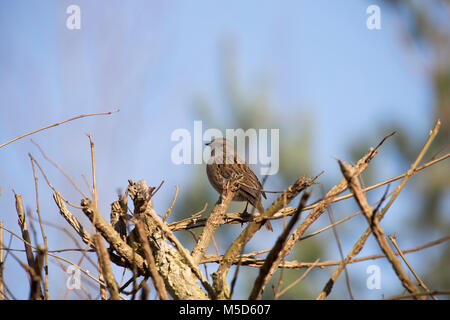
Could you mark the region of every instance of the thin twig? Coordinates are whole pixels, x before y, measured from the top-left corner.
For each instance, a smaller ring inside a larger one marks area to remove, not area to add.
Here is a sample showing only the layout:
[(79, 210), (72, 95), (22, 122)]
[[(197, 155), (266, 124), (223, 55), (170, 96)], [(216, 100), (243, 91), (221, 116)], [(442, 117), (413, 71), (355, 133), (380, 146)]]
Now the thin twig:
[(263, 215), (259, 221), (254, 221), (248, 225), (234, 241), (228, 249), (220, 263), (218, 270), (213, 275), (213, 285), (218, 299), (229, 299), (229, 289), (226, 283), (226, 278), (235, 257), (241, 252), (242, 248), (264, 224), (266, 220), (276, 213), (284, 206), (285, 202), (290, 202), (294, 198), (302, 191), (313, 184), (314, 184), (316, 178), (306, 178), (303, 176), (296, 180), (294, 184), (287, 189), (285, 198), (282, 194), (273, 202), (271, 206), (264, 211)]
[(269, 253), (263, 266), (260, 270), (259, 274), (254, 283), (253, 288), (249, 296), (249, 300), (261, 299), (262, 293), (266, 285), (270, 278), (277, 269), (273, 267), (279, 256), (280, 252), (282, 252), (284, 247), (286, 246), (286, 242), (289, 235), (295, 224), (298, 220), (303, 207), (305, 206), (310, 194), (309, 192), (305, 192), (299, 202), (296, 212), (290, 220), (288, 224), (282, 233), (278, 238), (275, 244)]
[(98, 209), (98, 193), (96, 181), (96, 174), (95, 155), (94, 144), (91, 133), (87, 134), (90, 142), (91, 154), (91, 159), (92, 177), (92, 181), (93, 183), (92, 188), (93, 200), (94, 204)]
[[(373, 209), (369, 204), (366, 197), (362, 191), (361, 187), (353, 168), (344, 162), (338, 160), (342, 172), (348, 183), (350, 189), (353, 193), (356, 201), (362, 210), (375, 237), (381, 249), (388, 259), (402, 284), (410, 293), (416, 293), (420, 291), (416, 284), (414, 283), (403, 269), (400, 261), (395, 255), (387, 240), (386, 236)], [(419, 298), (424, 298), (420, 296)]]
[[(430, 291), (421, 278), (420, 278), (412, 267), (406, 259), (406, 258), (398, 245), (396, 239), (397, 235), (395, 233), (394, 236), (389, 235), (388, 237), (396, 249), (398, 253), (406, 264), (415, 277), (417, 281), (418, 281), (420, 286), (428, 292)], [(435, 300), (437, 300), (437, 298), (432, 294), (429, 295)]]
[[(29, 153), (29, 155), (32, 159), (39, 169), (47, 184), (54, 192), (58, 192), (57, 191), (53, 185), (51, 183), (46, 175), (44, 171), (37, 160)], [(61, 196), (62, 200), (71, 206), (78, 209), (81, 209), (81, 207), (74, 204), (67, 200)]]
[(386, 298), (383, 299), (385, 300), (396, 300), (406, 298), (417, 298), (418, 296), (433, 295), (450, 295), (450, 290), (434, 290), (430, 291), (422, 292), (407, 294), (399, 295)]
[(41, 131), (44, 130), (54, 127), (67, 122), (86, 117), (92, 116), (105, 115), (109, 115), (116, 112), (121, 111), (119, 109), (112, 111), (108, 112), (98, 113), (87, 114), (74, 117), (60, 122), (47, 126), (41, 128), (27, 133), (17, 137), (4, 143), (0, 145), (0, 149), (1, 148), (13, 142), (25, 137)]
[[(193, 215), (193, 217), (185, 219), (169, 224), (170, 229), (173, 231), (185, 230), (204, 226), (206, 222), (207, 218), (199, 218)], [(247, 222), (259, 221), (261, 218), (258, 213), (252, 216), (244, 217), (239, 213), (234, 212), (232, 213), (228, 213), (221, 224), (240, 224)], [(407, 172), (383, 181), (363, 189), (363, 192), (367, 192), (387, 184), (394, 182), (403, 178), (409, 173)], [(274, 220), (272, 219), (280, 219), (295, 213), (295, 208), (291, 207), (285, 207), (287, 208), (282, 208), (272, 216), (266, 219)], [(438, 158), (430, 161), (418, 167), (413, 171), (412, 175), (426, 168), (444, 160), (450, 157), (450, 152)], [(321, 199), (304, 208), (303, 211), (306, 211), (314, 209), (320, 205), (326, 199)], [(331, 203), (333, 203), (353, 197), (352, 192), (332, 199)]]
[[(269, 250), (258, 251), (250, 253), (237, 257), (233, 262), (234, 265), (241, 261), (242, 265), (259, 268), (263, 266), (265, 259), (258, 259), (254, 256), (271, 251)], [(412, 253), (435, 246), (444, 242), (450, 240), (450, 235), (444, 237), (416, 247), (408, 249), (403, 251), (404, 254)], [(285, 261), (280, 264), (279, 268), (296, 269), (307, 268), (314, 264), (312, 262)], [(348, 260), (346, 263), (349, 264), (370, 260), (385, 258), (385, 254), (381, 253)], [(338, 266), (344, 262), (342, 261), (329, 260), (317, 263), (315, 267), (323, 268), (325, 267)], [(220, 263), (222, 256), (212, 255), (207, 255), (201, 263)], [(400, 254), (396, 253), (394, 254), (398, 256)]]
[(87, 196), (83, 191), (75, 182), (70, 176), (59, 164), (54, 161), (49, 157), (48, 157), (39, 144), (32, 139), (31, 140), (31, 141), (39, 150), (44, 158), (48, 161), (60, 171), (69, 181), (74, 187), (82, 196), (83, 198), (87, 198)]
[(275, 296), (274, 299), (278, 299), (279, 297), (285, 293), (294, 286), (296, 285), (303, 280), (314, 267), (316, 267), (318, 262), (319, 262), (320, 258), (317, 258), (305, 272), (297, 279), (290, 284)]
[[(399, 185), (395, 189), (393, 194), (388, 203), (380, 212), (376, 214), (375, 218), (379, 221), (384, 217), (384, 215), (398, 195), (410, 177), (414, 175), (419, 169), (421, 169), (445, 159), (450, 155), (450, 153), (438, 159), (436, 159), (425, 164), (418, 168), (417, 167), (429, 146), (436, 135), (441, 122), (438, 120), (434, 128), (430, 133), (428, 138), (425, 144), (414, 163), (406, 173), (402, 175), (403, 179)], [(355, 244), (348, 255), (346, 257), (340, 264), (324, 287), (320, 294), (316, 299), (321, 300), (325, 299), (331, 291), (335, 282), (342, 271), (344, 266), (355, 256), (361, 251), (365, 243), (371, 232), (371, 227), (369, 226)], [(399, 176), (394, 178), (401, 177)]]
[[(338, 248), (339, 254), (342, 261), (344, 259), (344, 255), (342, 247), (338, 233), (335, 225), (334, 216), (331, 204), (330, 205), (327, 209), (328, 217), (329, 217), (330, 223), (333, 227), (332, 228), (334, 236), (335, 237)], [(355, 300), (353, 295), (348, 272), (348, 270), (345, 266), (344, 270), (347, 289), (351, 300)], [(320, 186), (321, 185), (322, 196), (325, 196), (325, 192), (323, 184), (321, 182)]]
[(163, 221), (164, 223), (170, 214), (174, 206), (178, 196), (179, 190), (179, 185), (176, 185), (176, 192), (172, 202), (170, 206), (166, 212), (163, 219)]
[[(339, 183), (330, 189), (320, 204), (312, 210), (297, 228), (289, 237), (274, 261), (272, 262), (271, 270), (267, 275), (270, 277), (289, 253), (290, 253), (294, 246), (307, 230), (321, 215), (331, 203), (334, 197), (336, 197), (347, 188), (347, 182), (344, 177)], [(359, 174), (366, 169), (370, 161), (377, 153), (377, 149), (373, 149), (371, 148), (368, 153), (361, 158), (355, 165), (356, 170)], [(252, 297), (257, 298), (256, 294)]]

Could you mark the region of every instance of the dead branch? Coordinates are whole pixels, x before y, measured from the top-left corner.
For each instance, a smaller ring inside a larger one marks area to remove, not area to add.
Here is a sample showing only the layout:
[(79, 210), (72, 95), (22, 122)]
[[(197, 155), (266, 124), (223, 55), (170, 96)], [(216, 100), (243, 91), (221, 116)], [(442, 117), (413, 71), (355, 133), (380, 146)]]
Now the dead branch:
[(34, 260), (34, 265), (30, 268), (34, 271), (30, 273), (31, 283), (30, 287), (30, 291), (29, 300), (42, 300), (44, 297), (42, 293), (41, 285), (40, 284), (43, 266), (44, 266), (44, 261), (46, 253), (46, 248), (43, 246), (39, 246), (38, 251)]
[(296, 181), (293, 185), (288, 188), (284, 194), (280, 195), (264, 213), (264, 215), (260, 221), (255, 221), (249, 224), (233, 242), (224, 255), (216, 272), (212, 274), (213, 280), (213, 288), (217, 295), (216, 298), (221, 299), (228, 299), (230, 294), (228, 285), (226, 281), (226, 277), (235, 257), (236, 257), (245, 245), (261, 227), (265, 222), (265, 217), (269, 218), (283, 207), (299, 194), (303, 190), (312, 185), (317, 177), (312, 179), (308, 179), (303, 176)]
[(34, 262), (34, 257), (33, 255), (31, 246), (28, 244), (31, 244), (31, 240), (26, 220), (24, 208), (23, 203), (22, 196), (19, 194), (14, 193), (15, 197), (16, 205), (16, 209), (18, 216), (18, 223), (21, 230), (22, 236), (25, 241), (24, 243), (25, 247), (27, 261), (29, 266), (33, 268)]
[(100, 267), (102, 271), (103, 276), (106, 282), (106, 285), (110, 294), (110, 300), (119, 300), (120, 298), (118, 288), (118, 286), (111, 268), (109, 255), (107, 250), (104, 244), (103, 239), (99, 233), (94, 236), (94, 241), (97, 252)]
[(156, 289), (161, 300), (169, 300), (164, 283), (164, 281), (160, 274), (158, 273), (153, 254), (148, 241), (143, 222), (138, 220), (136, 224), (136, 228), (140, 241), (142, 245), (142, 249), (148, 265), (151, 277), (152, 277), (154, 285)]
[[(60, 194), (56, 191), (53, 194), (53, 196), (54, 200), (59, 209), (60, 213), (69, 224), (78, 234), (82, 240), (86, 244), (90, 242), (91, 236), (89, 232), (87, 232), (76, 218), (67, 208), (65, 204), (64, 200)], [(91, 247), (95, 249), (95, 244), (91, 241)]]
[(193, 249), (192, 254), (194, 264), (198, 265), (210, 243), (212, 237), (215, 232), (219, 226), (224, 217), (229, 206), (234, 196), (238, 185), (236, 181), (224, 189), (224, 190), (208, 218), (200, 236)]
[[(381, 249), (392, 265), (395, 272), (405, 288), (411, 293), (418, 293), (420, 290), (403, 269), (400, 261), (395, 255), (387, 240), (387, 238), (379, 222), (380, 221), (374, 217), (376, 213), (369, 204), (366, 197), (363, 193), (359, 182), (353, 168), (349, 165), (339, 160), (338, 161), (342, 172), (348, 183), (348, 185), (353, 194), (356, 201), (362, 210), (377, 241)], [(423, 298), (423, 296), (414, 296), (418, 298)]]
[[(139, 219), (143, 219), (145, 225), (149, 243), (154, 254), (155, 262), (159, 273), (164, 279), (166, 288), (173, 298), (186, 300), (193, 299), (208, 299), (208, 297), (197, 283), (198, 278), (210, 295), (211, 289), (208, 283), (201, 273), (197, 265), (194, 265), (190, 254), (173, 235), (165, 222), (164, 224), (154, 210), (153, 203), (151, 199), (154, 188), (148, 186), (144, 180), (133, 182), (130, 178), (128, 190), (130, 196), (134, 203), (134, 216)], [(166, 238), (173, 243), (176, 249), (168, 244)]]
[[(375, 217), (378, 222), (382, 219), (387, 211), (395, 200), (402, 189), (411, 176), (415, 174), (417, 167), (438, 131), (440, 125), (440, 121), (438, 120), (434, 128), (430, 132), (429, 136), (424, 146), (413, 164), (408, 171), (404, 174), (403, 179), (399, 185), (395, 189), (393, 194), (388, 203)], [(358, 240), (349, 253), (345, 259), (339, 266), (335, 271), (317, 298), (318, 300), (322, 300), (326, 298), (330, 293), (335, 282), (339, 276), (346, 264), (355, 256), (360, 252), (364, 245), (367, 239), (371, 232), (370, 225)], [(360, 173), (354, 172), (355, 175)]]
[(263, 290), (267, 283), (270, 278), (276, 270), (278, 268), (273, 268), (273, 264), (277, 259), (279, 254), (283, 249), (286, 244), (286, 240), (295, 224), (298, 220), (301, 212), (307, 201), (309, 197), (310, 193), (305, 192), (302, 197), (297, 208), (296, 212), (290, 220), (288, 224), (282, 233), (278, 238), (275, 244), (272, 248), (265, 260), (264, 264), (261, 268), (259, 274), (254, 283), (254, 285), (249, 297), (249, 300), (261, 299), (262, 294)]
[[(320, 215), (324, 212), (331, 203), (334, 197), (336, 197), (347, 188), (347, 183), (345, 179), (342, 179), (339, 184), (330, 189), (330, 191), (326, 194), (324, 198), (308, 215), (304, 220), (291, 235), (277, 257), (272, 266), (274, 271), (280, 264), (284, 258), (292, 249), (295, 244), (302, 236), (307, 229), (312, 223), (318, 219)], [(370, 161), (377, 153), (377, 149), (372, 149), (355, 164), (355, 170), (360, 173), (367, 168)]]
[(432, 295), (430, 296), (439, 295), (450, 295), (450, 290), (434, 290), (430, 291), (422, 292), (406, 294), (393, 296), (388, 298), (384, 298), (383, 300), (396, 300), (408, 298), (417, 298), (421, 296)]
[(120, 235), (102, 216), (98, 211), (96, 207), (92, 201), (88, 199), (83, 199), (81, 202), (81, 206), (83, 207), (83, 211), (91, 221), (94, 225), (97, 231), (101, 234), (114, 250), (116, 250), (119, 255), (124, 258), (129, 266), (134, 265), (142, 276), (147, 273), (144, 264), (144, 259), (139, 255), (134, 253), (133, 249), (123, 240)]
[(165, 222), (169, 216), (172, 211), (178, 196), (179, 190), (179, 185), (177, 185), (176, 188), (176, 192), (174, 196), (173, 200), (170, 206), (166, 212), (163, 219), (163, 222)]
[[(187, 230), (200, 227), (204, 227), (206, 222), (207, 218), (199, 218), (195, 216), (168, 224), (170, 228), (173, 231)], [(239, 224), (256, 221), (261, 221), (261, 217), (259, 213), (247, 216), (244, 216), (239, 213), (233, 212), (227, 214), (222, 220), (221, 224)], [(406, 172), (395, 177), (390, 178), (363, 189), (363, 192), (371, 191), (384, 185), (394, 182), (403, 178), (409, 173)], [(428, 167), (444, 160), (450, 157), (450, 152), (440, 157), (432, 160), (416, 168), (413, 172), (409, 174), (414, 175)], [(271, 220), (280, 219), (294, 214), (296, 209), (292, 207), (287, 207), (279, 210), (273, 216), (266, 218)], [(320, 199), (314, 203), (303, 208), (303, 211), (308, 211), (313, 209), (320, 205), (324, 199)], [(331, 203), (338, 202), (353, 197), (352, 193), (348, 193), (348, 194), (334, 198)]]
[[(394, 236), (388, 236), (395, 248), (396, 248), (397, 252), (408, 267), (415, 277), (418, 282), (420, 286), (428, 292), (430, 291), (421, 278), (420, 278), (412, 267), (406, 259), (398, 244), (396, 239), (397, 237), (396, 233)], [(433, 295), (431, 294), (430, 296), (435, 300), (437, 300), (437, 298)]]
[(121, 111), (118, 109), (113, 111), (108, 112), (98, 113), (87, 114), (74, 117), (51, 125), (47, 126), (41, 128), (27, 133), (17, 137), (4, 143), (0, 145), (0, 149), (1, 148), (13, 142), (25, 137), (44, 130), (57, 126), (64, 123), (82, 118), (91, 116), (108, 115)]
[(48, 285), (48, 257), (47, 253), (48, 251), (47, 238), (44, 229), (41, 216), (39, 200), (39, 195), (38, 180), (33, 159), (30, 153), (29, 154), (29, 155), (31, 162), (34, 180), (35, 182), (36, 204), (36, 211), (37, 211), (40, 228), (41, 233), (43, 240), (43, 244), (45, 248), (44, 255), (44, 265), (43, 267), (45, 275), (44, 280), (44, 296), (45, 300), (49, 300)]

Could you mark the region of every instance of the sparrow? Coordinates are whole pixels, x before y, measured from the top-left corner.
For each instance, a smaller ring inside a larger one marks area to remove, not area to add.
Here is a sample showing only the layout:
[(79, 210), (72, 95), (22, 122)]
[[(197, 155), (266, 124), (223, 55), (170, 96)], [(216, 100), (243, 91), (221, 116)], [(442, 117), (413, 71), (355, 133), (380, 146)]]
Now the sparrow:
[[(261, 195), (266, 199), (266, 195), (259, 180), (248, 164), (237, 155), (233, 143), (223, 138), (217, 138), (204, 145), (211, 146), (211, 157), (207, 163), (206, 170), (209, 182), (218, 193), (222, 194), (224, 188), (230, 179), (237, 176), (242, 177), (232, 201), (248, 201), (244, 213), (247, 213), (248, 202), (257, 209), (261, 215), (264, 211), (261, 201)], [(270, 221), (266, 220), (265, 226), (268, 230), (273, 231)]]

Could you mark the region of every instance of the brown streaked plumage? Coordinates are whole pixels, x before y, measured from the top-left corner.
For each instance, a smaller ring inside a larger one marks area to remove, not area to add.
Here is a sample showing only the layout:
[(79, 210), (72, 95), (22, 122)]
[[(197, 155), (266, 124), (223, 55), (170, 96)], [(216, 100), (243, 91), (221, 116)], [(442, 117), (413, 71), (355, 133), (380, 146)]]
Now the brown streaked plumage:
[[(206, 168), (207, 174), (209, 181), (215, 190), (221, 195), (224, 187), (233, 176), (242, 176), (242, 180), (232, 201), (246, 201), (253, 205), (261, 215), (264, 211), (261, 201), (261, 195), (266, 199), (266, 194), (262, 190), (262, 186), (257, 177), (247, 163), (239, 157), (235, 151), (232, 143), (225, 139), (213, 139), (210, 143), (206, 143), (211, 147), (211, 156)], [(272, 227), (270, 221), (266, 221), (265, 225), (268, 230), (272, 231)]]

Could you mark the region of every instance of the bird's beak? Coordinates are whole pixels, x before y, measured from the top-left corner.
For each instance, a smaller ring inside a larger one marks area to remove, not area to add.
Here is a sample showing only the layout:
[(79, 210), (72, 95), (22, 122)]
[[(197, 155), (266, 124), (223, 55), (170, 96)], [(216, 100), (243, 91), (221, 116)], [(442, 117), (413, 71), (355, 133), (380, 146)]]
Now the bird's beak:
[(205, 143), (206, 146), (208, 146), (212, 143), (210, 142)]

